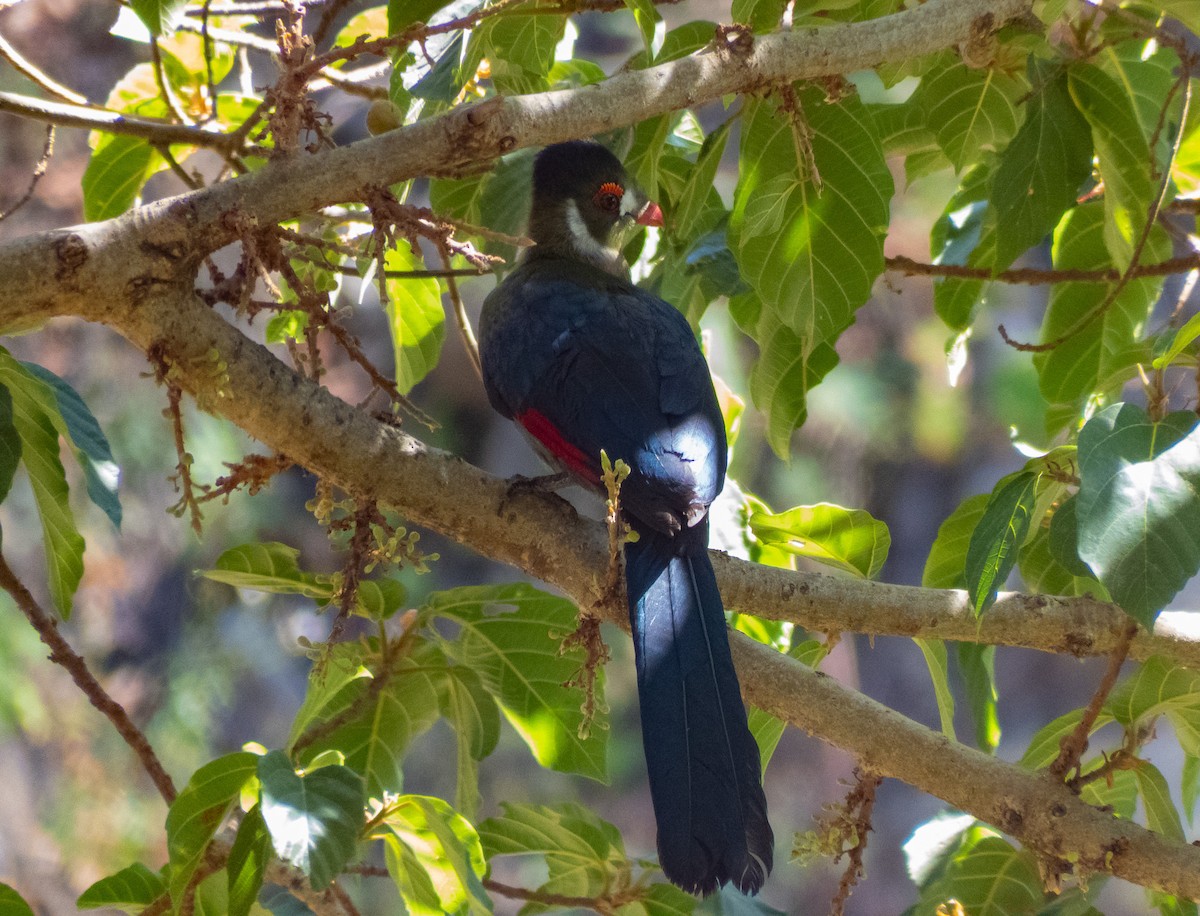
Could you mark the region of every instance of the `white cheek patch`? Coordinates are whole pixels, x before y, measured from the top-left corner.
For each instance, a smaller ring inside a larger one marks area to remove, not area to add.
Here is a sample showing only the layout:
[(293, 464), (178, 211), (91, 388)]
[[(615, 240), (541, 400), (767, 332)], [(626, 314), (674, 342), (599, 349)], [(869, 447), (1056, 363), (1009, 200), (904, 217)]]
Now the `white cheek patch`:
[(604, 245), (593, 237), (581, 215), (576, 200), (568, 199), (566, 203), (566, 222), (573, 246), (577, 252), (587, 259), (607, 268), (611, 264), (621, 255), (618, 250)]

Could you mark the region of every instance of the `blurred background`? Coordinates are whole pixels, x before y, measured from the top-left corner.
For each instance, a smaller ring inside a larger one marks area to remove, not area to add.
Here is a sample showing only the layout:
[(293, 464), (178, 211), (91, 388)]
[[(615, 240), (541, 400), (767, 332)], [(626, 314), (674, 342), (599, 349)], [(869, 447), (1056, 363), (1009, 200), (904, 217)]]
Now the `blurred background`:
[[(315, 480), (297, 469), (277, 477), (261, 495), (205, 504), (203, 541), (167, 509), (179, 498), (170, 479), (176, 460), (165, 400), (143, 355), (107, 329), (66, 319), (2, 345), (60, 374), (77, 389), (105, 428), (120, 466), (124, 524), (118, 534), (93, 507), (77, 506), (87, 545), (85, 576), (66, 635), (143, 727), (179, 785), (203, 762), (251, 741), (279, 748), (303, 695), (309, 665), (298, 639), (323, 639), (331, 621), (302, 600), (253, 597), (196, 577), (226, 547), (252, 540), (282, 540), (300, 549), (307, 567), (335, 571), (341, 561), (305, 508)], [(972, 343), (967, 369), (951, 388), (943, 351), (948, 332), (933, 313), (930, 281), (887, 273), (838, 346), (842, 361), (811, 397), (809, 418), (786, 465), (769, 452), (758, 413), (746, 410), (730, 476), (778, 510), (823, 501), (865, 509), (889, 525), (893, 542), (883, 580), (916, 585), (939, 525), (963, 498), (984, 491), (1025, 461), (1011, 445), (1010, 430), (1040, 430), (1043, 406), (1029, 357), (1005, 347), (993, 329), (1003, 322), (1015, 339), (1036, 338), (1046, 294), (1035, 286), (998, 289)], [(135, 860), (164, 863), (163, 805), (117, 736), (55, 665), (17, 610), (0, 599), (0, 880), (10, 882), (46, 913), (71, 913), (82, 888)], [(485, 817), (503, 800), (552, 802), (576, 797), (619, 827), (631, 855), (653, 855), (654, 839), (639, 739), (631, 654), (626, 636), (610, 629), (611, 787), (536, 769), (511, 729), (481, 772)], [(769, 766), (766, 787), (777, 837), (776, 869), (761, 899), (790, 914), (825, 913), (843, 868), (828, 862), (789, 864), (791, 836), (846, 793), (855, 761), (817, 739), (789, 730)], [(102, 100), (145, 47), (110, 35), (118, 5), (86, 0), (0, 0), (0, 33), (47, 74), (94, 100)], [(442, 426), (413, 433), (497, 474), (538, 473), (539, 464), (513, 426), (493, 414), (452, 330), (438, 367), (412, 396)], [(1016, 760), (1038, 727), (1088, 700), (1105, 664), (1001, 648), (996, 659), (1003, 736), (999, 756)], [(898, 914), (916, 899), (900, 845), (944, 804), (892, 779), (880, 787), (865, 874), (847, 906), (851, 914)], [(832, 676), (936, 730), (938, 717), (929, 675), (918, 648), (909, 640), (846, 636), (822, 666)], [(59, 130), (50, 166), (27, 205), (0, 223), (0, 241), (82, 221), (80, 181), (89, 153), (84, 131)], [(928, 261), (929, 229), (955, 188), (946, 172), (908, 186), (898, 173), (887, 253)], [(22, 478), (0, 511), (6, 556), (36, 595), (46, 598), (40, 532), (27, 483)], [(426, 533), (421, 546), (442, 556), (425, 577), (403, 573), (414, 604), (429, 591), (469, 583), (511, 581), (520, 575)], [(265, 449), (189, 405), (184, 418), (197, 481), (211, 482), (245, 454)], [(45, 142), (44, 126), (0, 113), (0, 212), (24, 194)], [(579, 16), (577, 52), (612, 72), (642, 46), (629, 14)], [(406, 790), (453, 798), (452, 733), (441, 724), (420, 741), (406, 764)], [(718, 306), (704, 320), (714, 370), (743, 398), (755, 351)], [(392, 351), (385, 318), (369, 290), (349, 323), (378, 367), (389, 369)], [(365, 101), (328, 92), (319, 99), (339, 144), (365, 136)], [(369, 391), (366, 377), (331, 347), (326, 349), (329, 387), (353, 404)], [(1147, 912), (1142, 890), (1112, 881), (1100, 901), (1113, 916)], [(661, 8), (670, 26), (693, 18), (729, 19), (725, 3), (690, 0)], [(388, 881), (360, 879), (364, 912), (390, 912)], [(495, 280), (485, 276), (461, 284), (473, 316)], [(1179, 771), (1170, 740), (1150, 744), (1149, 755), (1164, 771)], [(29, 83), (0, 61), (0, 90), (30, 92)], [(251, 55), (258, 87), (275, 76), (267, 55)], [(152, 179), (150, 197), (183, 190), (172, 175)], [(724, 191), (736, 183), (736, 142), (728, 144)], [(707, 127), (726, 116), (719, 110), (697, 112)], [(883, 92), (870, 77), (861, 78), (863, 94)], [(1185, 591), (1175, 605), (1195, 607), (1195, 591)], [(516, 905), (497, 897), (497, 913), (516, 913)], [(959, 734), (966, 740), (974, 726), (960, 715)], [(342, 302), (357, 303), (359, 291), (347, 285)]]

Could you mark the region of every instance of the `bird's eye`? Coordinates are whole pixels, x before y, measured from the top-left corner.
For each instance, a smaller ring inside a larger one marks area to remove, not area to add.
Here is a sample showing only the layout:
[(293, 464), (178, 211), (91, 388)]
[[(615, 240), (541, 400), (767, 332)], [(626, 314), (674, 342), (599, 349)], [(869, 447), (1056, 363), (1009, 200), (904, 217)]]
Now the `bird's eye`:
[(598, 189), (593, 199), (595, 205), (600, 209), (612, 213), (618, 213), (624, 192), (624, 190), (620, 185), (612, 182), (607, 182)]

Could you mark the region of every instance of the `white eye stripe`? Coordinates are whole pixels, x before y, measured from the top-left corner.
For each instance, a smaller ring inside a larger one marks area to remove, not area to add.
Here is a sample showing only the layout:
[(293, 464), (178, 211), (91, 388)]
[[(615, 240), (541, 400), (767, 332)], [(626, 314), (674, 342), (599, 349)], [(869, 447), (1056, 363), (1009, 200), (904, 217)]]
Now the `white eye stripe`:
[(631, 187), (624, 191), (621, 201), (621, 205), (620, 212), (624, 215), (637, 216), (640, 208), (640, 203)]

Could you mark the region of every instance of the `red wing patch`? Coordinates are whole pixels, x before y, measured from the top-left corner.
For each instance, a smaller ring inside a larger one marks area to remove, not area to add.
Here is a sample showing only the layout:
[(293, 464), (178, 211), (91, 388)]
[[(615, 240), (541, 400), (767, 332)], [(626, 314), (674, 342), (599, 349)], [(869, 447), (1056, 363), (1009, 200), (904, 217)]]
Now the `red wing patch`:
[(594, 486), (600, 486), (601, 482), (598, 466), (598, 456), (592, 457), (567, 440), (556, 426), (542, 413), (534, 409), (530, 409), (516, 416), (516, 420), (558, 460), (564, 468), (576, 477)]

